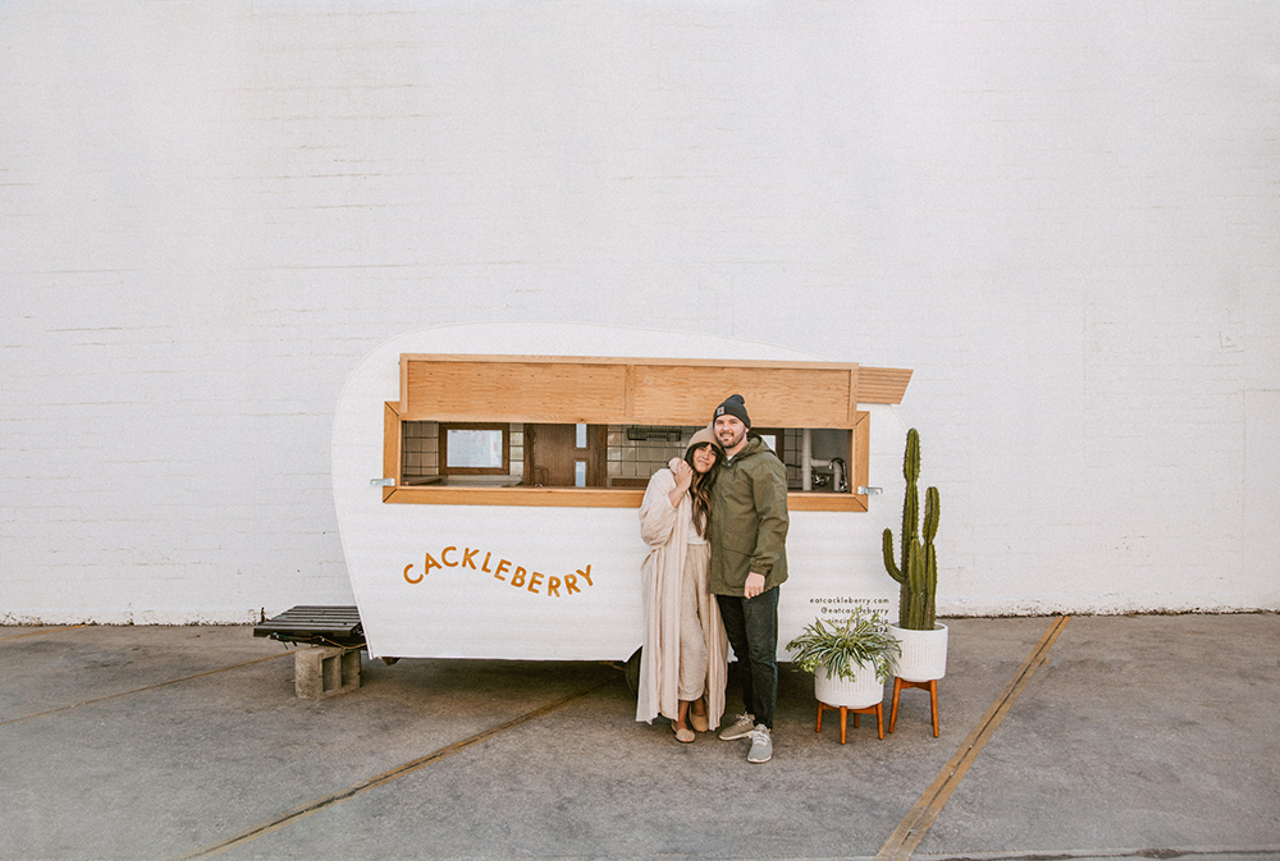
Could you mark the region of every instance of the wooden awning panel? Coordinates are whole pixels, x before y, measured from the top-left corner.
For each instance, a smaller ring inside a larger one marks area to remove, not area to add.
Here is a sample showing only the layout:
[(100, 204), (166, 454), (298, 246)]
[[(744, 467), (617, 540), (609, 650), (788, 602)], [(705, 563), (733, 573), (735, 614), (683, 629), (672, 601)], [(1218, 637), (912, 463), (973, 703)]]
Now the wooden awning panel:
[(465, 421), (470, 420), (551, 423), (699, 425), (708, 421), (715, 406), (730, 393), (743, 394), (755, 427), (852, 428), (859, 403), (899, 403), (911, 374), (911, 370), (863, 368), (856, 364), (575, 357), (429, 355), (405, 354), (401, 356), (401, 419), (411, 420)]
[(488, 358), (467, 360), (439, 357), (402, 357), (402, 419), (415, 420), (465, 421), (470, 420), (546, 423), (604, 423), (621, 419), (601, 418), (626, 414), (626, 366), (594, 363), (571, 364), (547, 361), (492, 361)]

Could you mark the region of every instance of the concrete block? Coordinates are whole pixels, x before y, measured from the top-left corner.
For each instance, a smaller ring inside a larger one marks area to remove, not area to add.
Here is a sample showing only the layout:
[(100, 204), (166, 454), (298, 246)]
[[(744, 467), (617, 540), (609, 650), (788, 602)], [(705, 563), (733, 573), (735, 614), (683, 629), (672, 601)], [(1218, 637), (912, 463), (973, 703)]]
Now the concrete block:
[(360, 687), (361, 662), (359, 649), (346, 649), (339, 647), (314, 646), (295, 652), (295, 694), (300, 698), (317, 700), (352, 691)]

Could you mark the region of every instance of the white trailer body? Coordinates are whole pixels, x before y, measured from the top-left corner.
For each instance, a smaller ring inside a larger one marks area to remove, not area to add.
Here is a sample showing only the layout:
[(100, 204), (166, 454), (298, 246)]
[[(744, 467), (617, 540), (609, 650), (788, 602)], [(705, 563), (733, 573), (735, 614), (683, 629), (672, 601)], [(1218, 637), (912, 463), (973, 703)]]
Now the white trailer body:
[[(443, 657), (507, 659), (626, 660), (642, 641), (641, 565), (648, 548), (640, 539), (637, 509), (509, 505), (389, 504), (383, 501), (384, 403), (397, 400), (400, 383), (399, 356), (417, 353), (624, 356), (663, 358), (822, 361), (798, 351), (746, 341), (643, 330), (556, 324), (480, 324), (434, 328), (401, 336), (377, 348), (356, 366), (342, 392), (335, 417), (332, 456), (334, 494), (344, 553), (371, 657)], [(785, 658), (785, 643), (816, 617), (837, 617), (859, 602), (892, 614), (897, 606), (897, 586), (884, 571), (880, 556), (880, 529), (895, 524), (900, 502), (902, 427), (890, 405), (858, 404), (871, 414), (870, 484), (885, 486), (885, 494), (871, 497), (869, 512), (792, 511), (787, 547), (790, 579), (781, 587), (779, 656)], [(731, 392), (707, 392), (711, 406)]]

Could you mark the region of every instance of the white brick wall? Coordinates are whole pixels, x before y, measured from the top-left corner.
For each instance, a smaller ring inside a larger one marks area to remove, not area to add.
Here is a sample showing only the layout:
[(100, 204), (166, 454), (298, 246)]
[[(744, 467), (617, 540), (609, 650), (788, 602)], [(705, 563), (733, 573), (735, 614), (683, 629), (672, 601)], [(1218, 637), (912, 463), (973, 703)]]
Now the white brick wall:
[[(1280, 607), (1275, 483), (1280, 474), (1274, 403), (1280, 387), (1280, 69), (1274, 58), (1280, 15), (1272, 2), (831, 3), (808, 0), (753, 4), (142, 2), (59, 4), (14, 0), (0, 6), (0, 384), (0, 621), (240, 621), (296, 603), (350, 601), (328, 480), (331, 416), (346, 374), (374, 345), (411, 329), (459, 322), (537, 320), (633, 325), (767, 341), (840, 360), (917, 368), (900, 415), (924, 434), (926, 479), (944, 492), (942, 604), (951, 613)], [(892, 511), (873, 512), (861, 526), (870, 538)]]

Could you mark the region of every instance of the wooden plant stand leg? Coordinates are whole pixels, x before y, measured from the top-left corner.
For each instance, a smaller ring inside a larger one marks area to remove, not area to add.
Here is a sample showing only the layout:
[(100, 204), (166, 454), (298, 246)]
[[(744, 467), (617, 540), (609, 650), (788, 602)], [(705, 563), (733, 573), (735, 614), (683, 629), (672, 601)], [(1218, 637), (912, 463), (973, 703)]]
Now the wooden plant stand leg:
[(932, 680), (925, 682), (914, 682), (906, 681), (900, 678), (895, 678), (889, 727), (889, 732), (893, 733), (896, 722), (900, 692), (905, 689), (916, 688), (929, 691), (931, 702), (931, 710), (933, 733), (935, 738), (939, 737), (939, 721), (937, 695), (937, 680)]
[(823, 711), (827, 709), (838, 710), (840, 714), (841, 744), (845, 744), (847, 739), (847, 716), (852, 713), (854, 717), (854, 728), (859, 728), (859, 714), (874, 714), (877, 719), (878, 736), (882, 741), (884, 737), (883, 710), (883, 704), (879, 703), (863, 708), (853, 708), (842, 706), (831, 706), (819, 701), (816, 728), (816, 732), (821, 733)]

